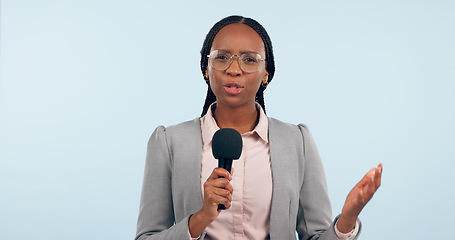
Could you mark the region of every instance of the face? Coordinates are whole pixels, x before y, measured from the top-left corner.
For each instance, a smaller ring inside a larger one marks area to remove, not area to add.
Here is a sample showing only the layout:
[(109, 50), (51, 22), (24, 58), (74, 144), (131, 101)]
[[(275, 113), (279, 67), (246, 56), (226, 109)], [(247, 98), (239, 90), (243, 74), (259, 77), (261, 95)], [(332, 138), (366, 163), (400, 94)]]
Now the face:
[[(262, 82), (267, 83), (268, 72), (265, 69), (265, 62), (263, 61), (258, 71), (251, 73), (244, 72), (240, 66), (237, 57), (233, 57), (232, 64), (226, 70), (222, 71), (214, 69), (209, 65), (207, 69), (211, 88), (217, 99), (217, 104), (227, 106), (232, 108), (252, 105), (254, 106), (256, 94)], [(212, 46), (210, 51), (219, 50), (224, 50), (233, 55), (241, 56), (244, 52), (254, 52), (259, 54), (265, 60), (265, 51), (263, 41), (257, 32), (245, 24), (236, 23), (228, 25), (223, 28), (218, 32), (213, 41)]]

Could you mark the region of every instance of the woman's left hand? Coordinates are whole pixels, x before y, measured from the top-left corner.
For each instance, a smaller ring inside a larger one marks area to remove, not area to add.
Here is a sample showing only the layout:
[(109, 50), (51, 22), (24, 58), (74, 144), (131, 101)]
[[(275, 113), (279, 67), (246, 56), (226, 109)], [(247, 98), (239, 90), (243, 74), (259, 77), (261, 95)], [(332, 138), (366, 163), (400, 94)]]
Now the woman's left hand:
[(381, 179), (383, 167), (381, 162), (377, 167), (370, 170), (363, 178), (350, 192), (347, 197), (344, 205), (342, 211), (342, 213), (338, 221), (337, 226), (338, 230), (343, 233), (349, 232), (354, 229), (357, 218), (360, 213), (365, 206), (370, 200), (381, 184)]

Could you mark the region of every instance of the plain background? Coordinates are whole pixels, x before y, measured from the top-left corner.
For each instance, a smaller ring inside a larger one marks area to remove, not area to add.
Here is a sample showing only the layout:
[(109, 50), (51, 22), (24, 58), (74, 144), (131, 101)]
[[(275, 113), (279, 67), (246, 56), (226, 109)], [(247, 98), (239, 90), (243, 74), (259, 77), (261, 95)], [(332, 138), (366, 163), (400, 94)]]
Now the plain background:
[(455, 136), (455, 1), (386, 0), (382, 1), (226, 1), (222, 2), (81, 0), (75, 1), (41, 0), (1, 1), (0, 53), (1, 57), (0, 106), (0, 240), (23, 239), (133, 239), (135, 234), (147, 142), (154, 129), (162, 124), (167, 126), (199, 117), (207, 89), (199, 68), (200, 52), (205, 35), (216, 21), (231, 14), (239, 14), (255, 18), (267, 29), (273, 41), (276, 59), (276, 75), (265, 93), (266, 108), (268, 115), (290, 123), (305, 123), (309, 125), (323, 159), (334, 216), (340, 212), (346, 195), (368, 170), (380, 163), (384, 164), (383, 185), (361, 214), (364, 227), (360, 239), (454, 239), (455, 191), (454, 184)]

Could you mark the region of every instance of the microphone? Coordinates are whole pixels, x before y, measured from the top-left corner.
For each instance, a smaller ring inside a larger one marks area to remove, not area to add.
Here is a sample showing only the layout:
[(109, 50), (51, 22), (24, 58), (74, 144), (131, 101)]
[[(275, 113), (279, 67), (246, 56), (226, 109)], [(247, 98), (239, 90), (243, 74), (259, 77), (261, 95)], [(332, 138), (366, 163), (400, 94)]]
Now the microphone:
[[(238, 159), (241, 155), (243, 143), (240, 133), (234, 129), (230, 128), (222, 128), (217, 131), (213, 136), (212, 141), (212, 153), (215, 159), (218, 159), (218, 167), (226, 169), (231, 174), (232, 161)], [(223, 205), (219, 204), (218, 206), (218, 210), (223, 210), (227, 208)]]

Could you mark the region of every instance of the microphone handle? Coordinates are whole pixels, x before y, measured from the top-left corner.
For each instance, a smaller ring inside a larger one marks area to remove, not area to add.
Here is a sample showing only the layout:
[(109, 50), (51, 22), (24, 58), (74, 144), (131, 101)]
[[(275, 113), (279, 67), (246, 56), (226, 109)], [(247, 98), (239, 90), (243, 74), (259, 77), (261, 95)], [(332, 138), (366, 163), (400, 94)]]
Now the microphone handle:
[(225, 169), (230, 173), (231, 173), (232, 161), (234, 160), (230, 159), (219, 159), (218, 163), (218, 167), (220, 168), (224, 168)]
[[(218, 167), (226, 169), (229, 173), (231, 173), (232, 161), (234, 160), (230, 159), (219, 159), (218, 162)], [(218, 204), (218, 210), (224, 210), (227, 208), (224, 205), (220, 204)]]

